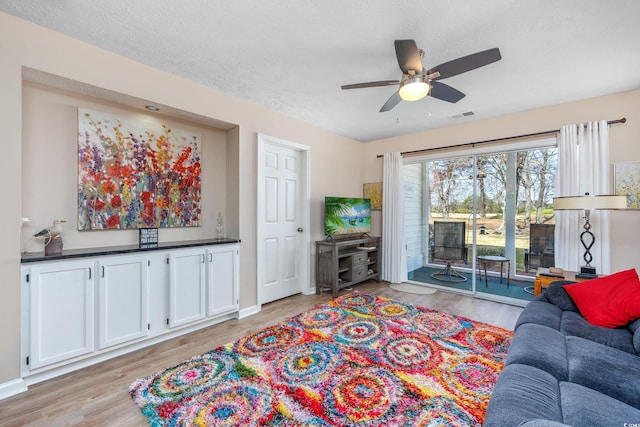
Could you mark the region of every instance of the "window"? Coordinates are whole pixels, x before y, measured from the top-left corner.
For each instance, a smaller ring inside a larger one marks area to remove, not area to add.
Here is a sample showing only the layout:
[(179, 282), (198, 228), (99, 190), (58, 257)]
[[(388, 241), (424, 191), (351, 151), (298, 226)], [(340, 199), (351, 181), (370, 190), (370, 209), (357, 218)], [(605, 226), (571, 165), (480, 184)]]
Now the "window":
[[(520, 145), (500, 152), (476, 152), (458, 156), (424, 158), (419, 160), (407, 158), (404, 170), (405, 192), (405, 240), (407, 247), (407, 265), (410, 279), (470, 291), (489, 291), (483, 287), (474, 287), (474, 258), (478, 255), (501, 255), (510, 258), (511, 277), (524, 279), (535, 276), (536, 268), (553, 265), (553, 228), (555, 220), (552, 204), (557, 158), (555, 140), (531, 142), (526, 149)], [(458, 257), (438, 258), (434, 223), (464, 223), (464, 231)], [(469, 277), (465, 282), (448, 283), (444, 280), (433, 280), (432, 274), (447, 266)], [(497, 272), (502, 265), (488, 266)]]

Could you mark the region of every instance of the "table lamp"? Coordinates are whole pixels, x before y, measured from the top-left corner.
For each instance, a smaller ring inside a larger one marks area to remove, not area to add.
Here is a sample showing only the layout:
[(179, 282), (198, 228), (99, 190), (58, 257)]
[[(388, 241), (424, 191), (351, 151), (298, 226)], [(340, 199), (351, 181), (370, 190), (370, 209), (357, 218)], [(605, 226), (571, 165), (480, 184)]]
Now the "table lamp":
[(627, 208), (627, 195), (590, 195), (586, 192), (584, 196), (579, 196), (557, 197), (553, 199), (553, 206), (554, 210), (584, 210), (584, 220), (585, 218), (584, 230), (580, 235), (580, 239), (585, 251), (583, 258), (586, 264), (581, 269), (580, 273), (584, 276), (589, 276), (596, 277), (596, 269), (589, 264), (593, 259), (590, 249), (592, 248), (595, 242), (595, 236), (590, 230), (591, 226), (589, 221), (590, 217), (590, 210), (618, 210)]

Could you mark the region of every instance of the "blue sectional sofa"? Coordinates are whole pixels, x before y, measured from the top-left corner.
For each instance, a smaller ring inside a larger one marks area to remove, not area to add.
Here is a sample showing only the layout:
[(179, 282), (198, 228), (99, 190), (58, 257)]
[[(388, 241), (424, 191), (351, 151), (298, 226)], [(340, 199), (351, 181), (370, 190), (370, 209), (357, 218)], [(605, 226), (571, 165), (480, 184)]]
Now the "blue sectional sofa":
[(505, 366), (494, 389), (486, 414), (484, 427), (537, 426), (572, 426), (579, 427), (616, 426), (623, 427), (640, 426), (640, 319), (616, 328), (597, 326), (587, 321), (563, 286), (571, 282), (559, 281), (551, 284), (546, 291), (526, 306), (517, 323)]

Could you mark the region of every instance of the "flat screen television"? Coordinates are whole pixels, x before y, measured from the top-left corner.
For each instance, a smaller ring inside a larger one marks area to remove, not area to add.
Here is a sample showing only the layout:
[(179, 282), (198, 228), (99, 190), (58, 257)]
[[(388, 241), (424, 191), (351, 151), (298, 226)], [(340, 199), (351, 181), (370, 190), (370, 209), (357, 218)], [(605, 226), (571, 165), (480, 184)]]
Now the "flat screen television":
[(371, 232), (371, 206), (370, 199), (358, 198), (330, 197), (325, 197), (325, 234), (329, 236), (338, 235), (361, 234)]

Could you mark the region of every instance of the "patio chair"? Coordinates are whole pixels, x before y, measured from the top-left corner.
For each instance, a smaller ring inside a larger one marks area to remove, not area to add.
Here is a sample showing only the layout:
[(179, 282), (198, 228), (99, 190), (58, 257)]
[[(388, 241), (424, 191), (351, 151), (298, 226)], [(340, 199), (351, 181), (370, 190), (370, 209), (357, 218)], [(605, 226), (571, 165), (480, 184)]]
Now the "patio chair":
[(433, 259), (438, 259), (446, 261), (446, 267), (442, 270), (432, 274), (431, 277), (438, 280), (452, 282), (463, 282), (467, 280), (466, 277), (453, 269), (451, 262), (461, 260), (467, 263), (467, 248), (465, 242), (466, 223), (457, 221), (434, 221), (434, 232)]
[(529, 250), (525, 252), (525, 271), (528, 272), (531, 267), (533, 258), (537, 258), (538, 260), (537, 264), (533, 264), (536, 268), (541, 267), (553, 267), (555, 264), (555, 259), (554, 244), (555, 238), (554, 236), (555, 224), (530, 224), (530, 235)]

